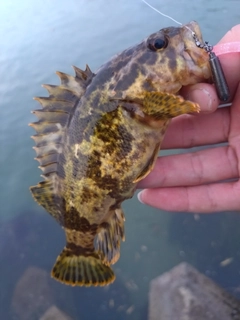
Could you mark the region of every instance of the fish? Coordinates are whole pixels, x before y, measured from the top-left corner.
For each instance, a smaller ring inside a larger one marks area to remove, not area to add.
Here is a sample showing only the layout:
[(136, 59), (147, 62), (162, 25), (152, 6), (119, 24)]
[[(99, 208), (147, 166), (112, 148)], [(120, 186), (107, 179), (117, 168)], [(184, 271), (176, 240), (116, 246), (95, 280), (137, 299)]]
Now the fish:
[(35, 97), (42, 107), (32, 112), (39, 120), (30, 124), (37, 132), (32, 137), (35, 142), (36, 159), (40, 164), (43, 180), (30, 188), (33, 197), (60, 225), (64, 229), (66, 237), (66, 245), (58, 257), (51, 271), (52, 277), (64, 284), (75, 286), (105, 286), (116, 280), (112, 265), (119, 260), (121, 242), (125, 240), (124, 230), (125, 218), (121, 205), (123, 201), (132, 197), (136, 189), (137, 183), (149, 174), (155, 164), (166, 129), (171, 119), (182, 114), (199, 112), (199, 105), (180, 96), (179, 92), (182, 87), (200, 82), (208, 82), (211, 77), (208, 54), (201, 48), (197, 47), (192, 32), (202, 41), (201, 31), (197, 22), (193, 21), (184, 26), (164, 28), (152, 34), (138, 44), (129, 48), (118, 54), (104, 64), (94, 73), (87, 64), (85, 71), (74, 66), (75, 76), (56, 71), (60, 79), (60, 85), (42, 85), (48, 91), (49, 97)]

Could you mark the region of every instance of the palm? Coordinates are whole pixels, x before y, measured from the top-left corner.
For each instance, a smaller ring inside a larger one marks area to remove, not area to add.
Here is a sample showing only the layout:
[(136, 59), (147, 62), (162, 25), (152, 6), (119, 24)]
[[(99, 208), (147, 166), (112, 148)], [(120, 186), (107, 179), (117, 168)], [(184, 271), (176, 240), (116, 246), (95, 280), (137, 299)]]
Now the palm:
[[(139, 185), (140, 188), (152, 188), (144, 191), (140, 198), (143, 202), (162, 209), (176, 211), (209, 212), (240, 209), (240, 183), (238, 180), (240, 176), (240, 75), (240, 58), (239, 54), (230, 54), (222, 57), (221, 61), (225, 71), (231, 92), (232, 100), (232, 106), (216, 109), (218, 105), (216, 94), (212, 87), (206, 84), (198, 84), (184, 90), (182, 94), (189, 96), (199, 103), (203, 112), (200, 116), (181, 116), (173, 120), (166, 134), (162, 147), (162, 149), (185, 148), (189, 148), (197, 146), (207, 146), (207, 148), (194, 152), (162, 157), (158, 159), (153, 171)], [(236, 33), (240, 36), (240, 25), (228, 33), (225, 40)], [(195, 95), (192, 98), (191, 91)], [(199, 90), (192, 91), (194, 88)]]

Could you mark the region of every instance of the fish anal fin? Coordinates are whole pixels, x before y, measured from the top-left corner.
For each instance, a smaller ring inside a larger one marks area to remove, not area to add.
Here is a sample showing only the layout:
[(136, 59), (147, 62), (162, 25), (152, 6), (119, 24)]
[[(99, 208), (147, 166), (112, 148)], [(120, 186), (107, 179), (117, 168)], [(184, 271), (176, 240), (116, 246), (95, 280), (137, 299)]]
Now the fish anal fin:
[(88, 253), (84, 251), (80, 253), (77, 251), (71, 250), (66, 246), (58, 257), (54, 266), (51, 273), (52, 277), (61, 282), (68, 285), (75, 286), (103, 286), (107, 285), (111, 283), (115, 280), (115, 276), (113, 270), (109, 266), (104, 264), (101, 260), (97, 253), (93, 252)]
[(121, 208), (117, 208), (107, 222), (102, 223), (101, 229), (96, 236), (95, 241), (95, 248), (97, 252), (101, 255), (101, 258), (105, 264), (113, 264), (117, 262), (120, 256), (120, 247), (121, 241), (125, 241), (124, 226), (124, 222), (125, 220), (123, 212)]

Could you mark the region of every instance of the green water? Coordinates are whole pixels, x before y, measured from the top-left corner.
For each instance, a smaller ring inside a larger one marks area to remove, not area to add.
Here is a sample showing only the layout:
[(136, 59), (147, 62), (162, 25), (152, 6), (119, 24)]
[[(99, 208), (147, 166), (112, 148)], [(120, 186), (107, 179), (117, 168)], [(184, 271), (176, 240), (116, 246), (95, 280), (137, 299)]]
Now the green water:
[[(40, 107), (31, 97), (47, 95), (40, 85), (44, 83), (58, 84), (56, 70), (72, 73), (71, 64), (84, 69), (87, 62), (93, 71), (118, 52), (136, 43), (151, 33), (173, 23), (150, 9), (140, 1), (80, 0), (60, 1), (0, 0), (0, 73), (1, 77), (0, 94), (0, 260), (0, 319), (21, 319), (13, 316), (13, 308), (11, 304), (16, 283), (28, 267), (35, 266), (50, 272), (52, 264), (64, 245), (64, 234), (52, 218), (32, 200), (28, 187), (40, 181), (40, 173), (32, 148), (34, 144), (30, 137), (34, 132), (27, 124), (36, 120), (30, 111)], [(117, 276), (117, 281), (107, 289), (99, 288), (69, 288), (49, 280), (57, 306), (71, 315), (73, 319), (146, 319), (148, 289), (150, 280), (182, 261), (188, 261), (233, 293), (237, 294), (240, 284), (239, 251), (240, 219), (238, 213), (205, 216), (195, 220), (192, 215), (165, 213), (142, 205), (134, 198), (124, 204), (126, 216), (126, 242), (122, 245), (120, 261), (114, 266)], [(196, 19), (200, 25), (205, 39), (214, 44), (233, 26), (240, 22), (240, 1), (178, 1), (162, 1), (152, 0), (150, 3), (183, 23)], [(220, 261), (233, 256), (233, 262), (225, 268), (220, 266)]]

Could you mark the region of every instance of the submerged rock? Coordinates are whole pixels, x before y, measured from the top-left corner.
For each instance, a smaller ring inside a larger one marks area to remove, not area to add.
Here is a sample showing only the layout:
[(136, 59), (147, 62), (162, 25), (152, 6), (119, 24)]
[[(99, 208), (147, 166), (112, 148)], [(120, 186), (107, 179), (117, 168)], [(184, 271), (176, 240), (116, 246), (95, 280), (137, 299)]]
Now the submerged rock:
[(29, 267), (24, 273), (18, 281), (14, 290), (12, 301), (12, 311), (17, 320), (38, 320), (43, 313), (52, 305), (54, 304), (53, 292), (49, 284), (49, 276), (47, 272), (39, 268), (35, 267)]
[[(133, 304), (130, 291), (124, 285), (122, 278), (123, 274), (118, 272), (118, 278), (113, 285), (105, 288), (90, 288), (65, 286), (51, 279), (49, 271), (52, 265), (52, 260), (57, 251), (56, 247), (61, 248), (65, 240), (62, 234), (62, 231), (49, 216), (30, 212), (26, 212), (0, 225), (0, 282), (2, 291), (0, 309), (0, 320), (27, 320), (25, 319), (37, 320), (54, 304), (73, 319), (79, 319), (83, 320), (87, 319), (122, 320), (126, 313), (132, 311), (131, 315), (133, 317), (136, 311), (128, 308)], [(46, 293), (43, 295), (46, 302), (37, 303), (39, 299), (35, 297), (41, 296), (40, 292), (44, 292), (44, 282)], [(54, 241), (49, 241), (49, 237), (53, 237)], [(43, 283), (38, 285), (38, 280)]]
[(181, 263), (168, 272), (153, 280), (150, 285), (149, 302), (149, 315), (148, 320), (240, 320), (240, 302), (213, 282), (190, 265), (186, 263)]
[(50, 307), (39, 320), (71, 320), (71, 318), (60, 310), (54, 305)]

